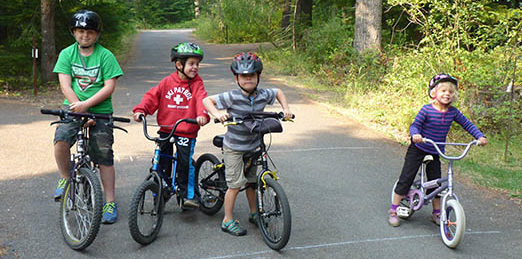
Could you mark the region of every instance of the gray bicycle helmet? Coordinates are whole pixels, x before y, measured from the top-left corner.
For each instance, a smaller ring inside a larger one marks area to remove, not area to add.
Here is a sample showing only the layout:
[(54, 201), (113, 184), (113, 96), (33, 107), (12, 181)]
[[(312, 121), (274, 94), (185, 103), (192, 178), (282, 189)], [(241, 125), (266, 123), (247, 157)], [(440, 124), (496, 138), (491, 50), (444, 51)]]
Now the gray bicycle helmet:
[(231, 65), (231, 70), (234, 75), (241, 74), (249, 74), (254, 73), (261, 74), (261, 73), (263, 69), (263, 65), (259, 57), (256, 55), (250, 52), (246, 53), (243, 52), (235, 56)]

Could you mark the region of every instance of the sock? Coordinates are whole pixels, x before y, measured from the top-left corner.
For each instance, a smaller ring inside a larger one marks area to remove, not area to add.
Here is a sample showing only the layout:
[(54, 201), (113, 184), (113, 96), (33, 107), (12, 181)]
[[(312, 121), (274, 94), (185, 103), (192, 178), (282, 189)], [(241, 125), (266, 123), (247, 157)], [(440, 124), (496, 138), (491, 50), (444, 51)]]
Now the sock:
[(393, 211), (397, 211), (396, 210), (399, 206), (400, 205), (396, 205), (392, 204), (391, 208)]
[(433, 210), (432, 214), (440, 214), (440, 210), (436, 209), (438, 210)]

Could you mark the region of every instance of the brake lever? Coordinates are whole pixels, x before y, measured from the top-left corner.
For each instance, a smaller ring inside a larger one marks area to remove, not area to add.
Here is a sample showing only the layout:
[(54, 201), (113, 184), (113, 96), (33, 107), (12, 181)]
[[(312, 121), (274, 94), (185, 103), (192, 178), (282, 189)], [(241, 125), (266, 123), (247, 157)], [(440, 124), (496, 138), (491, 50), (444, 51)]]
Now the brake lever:
[(125, 129), (115, 125), (112, 125), (112, 127), (123, 131), (126, 133), (127, 133), (129, 132)]
[(61, 120), (57, 121), (55, 121), (50, 123), (50, 125), (59, 124), (63, 124), (67, 123), (67, 121)]

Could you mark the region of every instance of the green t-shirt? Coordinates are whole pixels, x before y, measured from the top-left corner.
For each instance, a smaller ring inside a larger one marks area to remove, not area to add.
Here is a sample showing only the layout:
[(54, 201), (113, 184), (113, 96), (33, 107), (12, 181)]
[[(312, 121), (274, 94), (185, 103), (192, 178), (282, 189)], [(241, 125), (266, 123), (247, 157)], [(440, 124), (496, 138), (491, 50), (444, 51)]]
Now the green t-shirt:
[[(72, 88), (81, 102), (91, 97), (104, 87), (104, 81), (124, 75), (113, 53), (96, 42), (93, 54), (86, 57), (80, 55), (77, 42), (62, 50), (59, 56), (53, 72), (71, 75), (72, 79)], [(89, 112), (96, 113), (113, 113), (112, 98), (110, 97), (89, 109)], [(64, 104), (69, 105), (69, 101), (65, 97)]]

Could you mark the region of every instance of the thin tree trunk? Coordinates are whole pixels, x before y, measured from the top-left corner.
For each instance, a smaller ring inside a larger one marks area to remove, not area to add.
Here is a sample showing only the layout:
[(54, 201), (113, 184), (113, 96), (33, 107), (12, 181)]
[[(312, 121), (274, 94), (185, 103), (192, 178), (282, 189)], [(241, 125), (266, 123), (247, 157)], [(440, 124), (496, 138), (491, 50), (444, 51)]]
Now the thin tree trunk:
[(198, 0), (194, 0), (194, 8), (195, 6), (194, 12), (196, 20), (198, 17), (199, 19), (200, 13), (200, 5)]
[(41, 35), (42, 39), (41, 52), (41, 78), (43, 83), (51, 81), (56, 80), (56, 74), (52, 72), (55, 65), (56, 59), (55, 34), (55, 22), (54, 18), (55, 14), (55, 4), (54, 0), (41, 0)]
[(291, 6), (292, 0), (285, 0), (283, 10), (281, 23), (281, 27), (283, 30), (287, 28), (290, 24), (291, 12)]
[(356, 16), (355, 24), (354, 47), (360, 53), (367, 49), (374, 49), (380, 51), (381, 49), (381, 33), (382, 11), (382, 0), (356, 0), (356, 7), (355, 18)]

